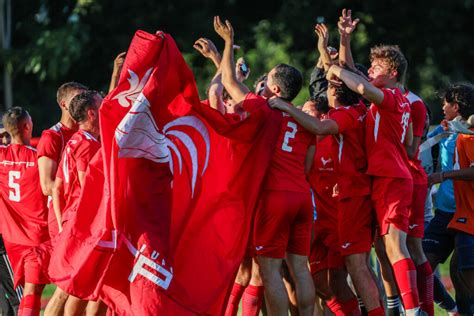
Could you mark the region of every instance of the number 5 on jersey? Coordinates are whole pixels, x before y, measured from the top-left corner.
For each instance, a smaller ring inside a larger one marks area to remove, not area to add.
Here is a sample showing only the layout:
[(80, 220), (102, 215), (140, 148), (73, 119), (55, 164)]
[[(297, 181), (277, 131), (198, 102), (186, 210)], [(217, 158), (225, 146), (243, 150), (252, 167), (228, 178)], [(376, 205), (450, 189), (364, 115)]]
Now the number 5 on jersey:
[(286, 131), (285, 135), (284, 136), (284, 140), (282, 146), (282, 150), (288, 152), (292, 152), (293, 148), (288, 144), (290, 140), (291, 139), (295, 138), (295, 136), (297, 132), (297, 125), (293, 122), (289, 122), (288, 121), (287, 126), (290, 130)]
[(14, 181), (20, 179), (20, 171), (9, 171), (8, 178), (8, 184), (10, 189), (9, 194), (9, 199), (12, 201), (16, 202), (20, 202), (20, 187), (19, 183), (17, 183)]

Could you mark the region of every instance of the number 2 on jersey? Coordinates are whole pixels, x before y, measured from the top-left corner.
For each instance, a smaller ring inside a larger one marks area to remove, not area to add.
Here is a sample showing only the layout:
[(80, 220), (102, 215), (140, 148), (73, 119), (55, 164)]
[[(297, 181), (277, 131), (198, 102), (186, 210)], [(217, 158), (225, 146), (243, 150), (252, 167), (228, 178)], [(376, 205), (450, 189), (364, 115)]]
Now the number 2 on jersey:
[(295, 136), (297, 132), (297, 125), (293, 122), (288, 122), (286, 126), (292, 130), (287, 130), (284, 136), (284, 140), (282, 146), (282, 150), (288, 152), (292, 152), (293, 148), (288, 144), (289, 140), (295, 138)]
[(20, 187), (19, 183), (17, 183), (14, 181), (20, 179), (20, 171), (9, 171), (8, 178), (8, 184), (10, 189), (13, 189), (9, 191), (9, 199), (12, 201), (16, 202), (20, 202)]

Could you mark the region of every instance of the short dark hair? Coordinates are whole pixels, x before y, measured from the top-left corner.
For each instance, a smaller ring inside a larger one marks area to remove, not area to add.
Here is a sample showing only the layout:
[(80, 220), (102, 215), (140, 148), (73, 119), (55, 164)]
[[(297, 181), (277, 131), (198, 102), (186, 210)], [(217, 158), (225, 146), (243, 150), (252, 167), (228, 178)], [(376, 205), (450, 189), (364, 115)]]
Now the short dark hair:
[(29, 118), (29, 114), (24, 108), (20, 107), (14, 107), (9, 109), (3, 114), (2, 118), (2, 122), (6, 131), (12, 136), (20, 134), (21, 130), (20, 129), (21, 124), (25, 122)]
[(301, 72), (294, 67), (286, 64), (279, 64), (274, 67), (275, 71), (273, 77), (273, 83), (279, 87), (281, 91), (280, 98), (286, 101), (290, 102), (297, 96), (301, 89), (303, 82), (303, 78)]
[(58, 104), (63, 100), (69, 96), (72, 92), (84, 90), (88, 90), (88, 87), (80, 83), (74, 82), (66, 82), (59, 87), (57, 91), (57, 100)]
[(440, 97), (448, 103), (457, 103), (459, 108), (458, 112), (464, 119), (468, 119), (472, 115), (474, 115), (474, 86), (469, 83), (456, 83), (450, 85), (440, 92)]
[(331, 108), (329, 106), (327, 97), (323, 96), (319, 96), (314, 98), (312, 97), (311, 96), (309, 100), (315, 103), (315, 109), (320, 113), (327, 114)]
[(78, 123), (85, 121), (87, 118), (87, 110), (95, 106), (95, 98), (99, 95), (97, 91), (93, 90), (87, 90), (78, 94), (71, 100), (69, 110), (72, 118)]
[(408, 62), (404, 55), (401, 51), (398, 45), (377, 45), (379, 46), (372, 47), (370, 53), (370, 59), (371, 63), (374, 59), (380, 59), (387, 63), (391, 70), (397, 70), (397, 82), (404, 83), (408, 66)]
[(335, 97), (340, 104), (344, 106), (350, 106), (354, 105), (359, 104), (360, 100), (360, 95), (348, 88), (346, 84), (342, 83), (340, 86), (336, 86), (335, 89)]

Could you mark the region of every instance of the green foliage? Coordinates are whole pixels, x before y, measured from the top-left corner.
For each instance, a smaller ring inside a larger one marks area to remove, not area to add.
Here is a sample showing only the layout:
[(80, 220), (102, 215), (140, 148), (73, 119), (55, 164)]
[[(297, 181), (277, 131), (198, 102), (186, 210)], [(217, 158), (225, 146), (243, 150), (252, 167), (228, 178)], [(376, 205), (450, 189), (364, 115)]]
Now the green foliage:
[[(195, 75), (200, 94), (204, 98), (206, 88), (215, 72), (214, 66), (193, 50), (192, 45), (198, 37), (209, 37), (222, 49), (222, 42), (213, 31), (212, 17), (218, 14), (231, 20), (236, 31), (235, 40), (242, 48), (238, 55), (244, 55), (251, 69), (251, 76), (246, 83), (251, 87), (256, 78), (281, 62), (292, 64), (304, 73), (306, 83), (318, 57), (315, 51), (316, 39), (313, 29), (316, 22), (324, 20), (330, 30), (330, 44), (337, 47), (338, 43), (336, 24), (342, 8), (351, 5), (354, 16), (361, 20), (352, 40), (353, 54), (356, 62), (368, 65), (368, 53), (371, 46), (381, 43), (399, 44), (409, 61), (408, 87), (427, 101), (436, 115), (435, 122), (440, 120), (441, 110), (435, 93), (448, 82), (461, 81), (474, 81), (474, 50), (472, 46), (471, 18), (474, 14), (474, 0), (432, 1), (424, 0), (402, 5), (396, 0), (379, 1), (373, 0), (348, 2), (341, 0), (325, 2), (305, 0), (263, 0), (258, 2), (242, 1), (189, 0), (179, 1), (70, 0), (56, 1), (41, 0), (37, 1), (15, 0), (12, 4), (12, 49), (0, 51), (0, 67), (8, 67), (13, 74), (14, 104), (27, 106), (35, 115), (35, 135), (58, 120), (54, 96), (56, 88), (65, 81), (76, 80), (96, 89), (107, 89), (114, 58), (120, 52), (126, 50), (135, 31), (141, 29), (151, 32), (161, 29), (173, 35)], [(309, 95), (305, 86), (294, 103), (301, 105)], [(3, 86), (0, 82), (0, 93)]]

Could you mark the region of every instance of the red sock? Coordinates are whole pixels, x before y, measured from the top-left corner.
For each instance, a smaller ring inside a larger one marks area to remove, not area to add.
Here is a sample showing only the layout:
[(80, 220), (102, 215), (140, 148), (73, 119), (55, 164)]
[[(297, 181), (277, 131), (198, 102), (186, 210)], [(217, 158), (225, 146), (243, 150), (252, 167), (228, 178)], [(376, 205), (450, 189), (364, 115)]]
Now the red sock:
[(368, 316), (385, 316), (385, 312), (383, 307), (381, 306), (372, 310), (368, 311)]
[(29, 295), (23, 296), (23, 297), (20, 303), (18, 316), (19, 315), (24, 316), (37, 316), (40, 314), (41, 308), (41, 295), (37, 295), (31, 294)]
[(416, 267), (417, 275), (417, 285), (419, 294), (420, 304), (421, 309), (426, 312), (430, 316), (434, 316), (434, 306), (433, 277), (433, 273), (430, 265), (428, 261)]
[(326, 304), (329, 310), (336, 316), (344, 316), (344, 313), (342, 304), (335, 298), (337, 297), (334, 297), (330, 300), (326, 301)]
[(245, 289), (245, 287), (237, 283), (234, 283), (228, 302), (225, 314), (225, 316), (235, 316), (237, 315), (239, 303), (243, 293)]
[(416, 269), (413, 262), (410, 258), (405, 258), (394, 263), (392, 267), (395, 276), (396, 282), (400, 291), (400, 295), (402, 299), (404, 307), (407, 310), (417, 308), (419, 307), (419, 300), (416, 282)]
[(361, 316), (361, 312), (359, 308), (359, 305), (357, 297), (355, 297), (352, 299), (341, 303), (342, 310), (344, 314), (344, 315), (353, 316)]
[(262, 306), (264, 286), (258, 286), (248, 285), (244, 292), (242, 299), (242, 316), (258, 316), (260, 312)]

